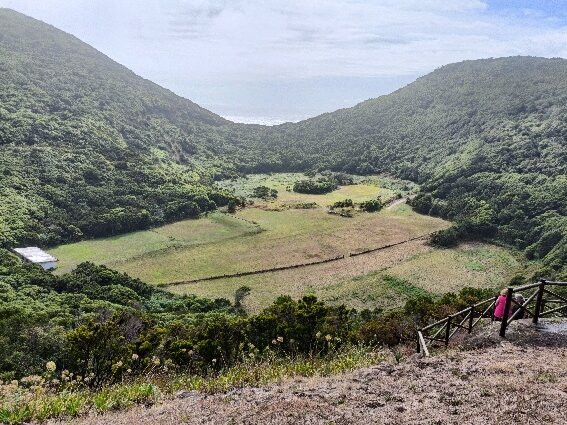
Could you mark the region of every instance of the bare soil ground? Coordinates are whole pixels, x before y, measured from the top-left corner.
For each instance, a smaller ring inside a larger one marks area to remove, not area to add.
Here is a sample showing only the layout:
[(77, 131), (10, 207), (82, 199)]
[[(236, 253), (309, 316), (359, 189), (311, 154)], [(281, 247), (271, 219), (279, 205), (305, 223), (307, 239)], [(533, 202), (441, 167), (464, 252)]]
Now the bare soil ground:
[(507, 341), (496, 336), (496, 325), (490, 325), (468, 341), (468, 350), (452, 349), (425, 360), (414, 355), (398, 364), (392, 361), (339, 376), (322, 378), (292, 379), (262, 388), (243, 388), (224, 394), (208, 395), (190, 392), (179, 394), (179, 398), (151, 408), (138, 408), (124, 412), (84, 418), (76, 422), (84, 425), (105, 424), (364, 424), (485, 424), (493, 423), (554, 424), (567, 424), (567, 333), (552, 333), (537, 331), (526, 323), (516, 323), (509, 332)]

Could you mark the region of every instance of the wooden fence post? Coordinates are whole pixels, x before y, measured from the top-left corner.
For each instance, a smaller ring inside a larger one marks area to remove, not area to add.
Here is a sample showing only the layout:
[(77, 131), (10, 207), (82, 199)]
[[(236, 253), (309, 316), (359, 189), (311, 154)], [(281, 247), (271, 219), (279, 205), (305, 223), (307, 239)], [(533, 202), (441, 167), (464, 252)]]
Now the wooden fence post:
[(429, 357), (429, 352), (424, 338), (423, 337), (422, 330), (418, 331), (418, 344), (421, 345), (420, 350), (424, 351), (423, 352), (423, 356), (425, 357)]
[(537, 295), (534, 314), (533, 319), (533, 323), (536, 324), (538, 323), (539, 317), (542, 310), (543, 304), (543, 298), (546, 281), (545, 279), (541, 279), (540, 282), (538, 289), (538, 293)]
[(470, 309), (469, 314), (468, 333), (471, 334), (473, 329), (474, 318), (475, 308), (473, 305)]
[(421, 329), (418, 329), (417, 336), (417, 348), (416, 352), (419, 353), (421, 352), (421, 347), (420, 332), (422, 332)]
[(500, 331), (500, 335), (501, 337), (505, 337), (511, 305), (513, 293), (513, 288), (509, 287), (507, 290), (507, 292), (504, 311), (502, 319)]
[(445, 346), (447, 347), (449, 343), (451, 326), (452, 317), (450, 315), (447, 319), (445, 337)]

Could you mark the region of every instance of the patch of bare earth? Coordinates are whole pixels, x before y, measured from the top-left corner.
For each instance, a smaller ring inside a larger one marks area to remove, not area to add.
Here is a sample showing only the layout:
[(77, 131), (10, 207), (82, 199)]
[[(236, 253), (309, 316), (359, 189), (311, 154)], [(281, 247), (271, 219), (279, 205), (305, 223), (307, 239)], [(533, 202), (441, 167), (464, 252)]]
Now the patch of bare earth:
[(520, 323), (511, 329), (508, 341), (494, 336), (495, 325), (471, 340), (467, 351), (453, 349), (423, 360), (415, 355), (400, 363), (384, 363), (343, 375), (323, 378), (292, 379), (261, 388), (242, 388), (223, 394), (208, 395), (186, 392), (182, 397), (148, 409), (138, 408), (128, 411), (84, 418), (76, 422), (84, 425), (105, 424), (350, 424), (474, 424), (509, 423), (538, 424), (542, 423), (567, 424), (567, 335), (537, 332)]

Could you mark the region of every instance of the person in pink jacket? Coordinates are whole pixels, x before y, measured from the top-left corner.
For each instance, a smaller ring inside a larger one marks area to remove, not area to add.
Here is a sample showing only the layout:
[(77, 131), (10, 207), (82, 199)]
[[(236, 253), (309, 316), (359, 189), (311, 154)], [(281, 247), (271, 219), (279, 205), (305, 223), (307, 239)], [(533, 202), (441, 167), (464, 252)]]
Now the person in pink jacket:
[[(503, 289), (500, 293), (500, 294), (496, 302), (494, 313), (494, 318), (498, 321), (502, 321), (504, 314), (505, 307), (507, 296), (507, 289)], [(511, 307), (508, 313), (508, 317), (510, 317), (512, 312), (512, 308)]]

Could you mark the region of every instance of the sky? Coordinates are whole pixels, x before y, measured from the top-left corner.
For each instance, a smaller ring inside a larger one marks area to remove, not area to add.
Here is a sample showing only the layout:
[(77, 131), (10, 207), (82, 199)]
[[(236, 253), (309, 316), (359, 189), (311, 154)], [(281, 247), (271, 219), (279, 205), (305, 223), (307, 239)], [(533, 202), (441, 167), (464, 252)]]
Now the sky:
[(76, 36), (137, 73), (234, 121), (271, 124), (302, 119), (353, 105), (361, 101), (392, 92), (442, 65), (468, 59), (521, 55), (552, 57), (567, 57), (567, 0), (283, 0), (279, 1), (261, 0), (0, 0), (0, 7), (8, 7), (53, 25)]

